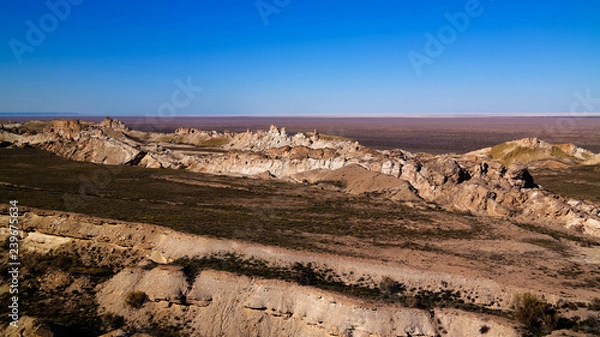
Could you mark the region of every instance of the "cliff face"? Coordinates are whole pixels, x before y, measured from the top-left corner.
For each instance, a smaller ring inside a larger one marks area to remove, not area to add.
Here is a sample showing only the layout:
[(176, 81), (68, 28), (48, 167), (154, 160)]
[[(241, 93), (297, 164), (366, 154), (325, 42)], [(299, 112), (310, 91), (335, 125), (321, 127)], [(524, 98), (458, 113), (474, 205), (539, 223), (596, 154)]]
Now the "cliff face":
[[(181, 269), (157, 267), (149, 271), (139, 268), (127, 268), (110, 280), (98, 294), (100, 304), (104, 310), (123, 315), (135, 325), (146, 326), (149, 317), (164, 324), (173, 323), (176, 317), (187, 324), (194, 334), (202, 336), (312, 336), (316, 337), (341, 336), (438, 336), (443, 331), (447, 332), (446, 336), (481, 336), (481, 327), (489, 327), (486, 336), (519, 336), (515, 329), (501, 320), (450, 310), (437, 310), (431, 313), (427, 311), (387, 306), (373, 306), (312, 288), (299, 286), (279, 281), (257, 280), (222, 272), (204, 271), (191, 284), (187, 284)], [(126, 306), (122, 300), (130, 291), (145, 291), (150, 299), (140, 310), (134, 310)], [(154, 279), (161, 279), (161, 284), (154, 283)], [(185, 304), (180, 300), (185, 295)]]
[[(166, 264), (182, 256), (197, 257), (226, 252), (261, 259), (278, 266), (311, 261), (315, 266), (323, 265), (345, 275), (344, 282), (350, 284), (356, 283), (358, 277), (369, 276), (378, 281), (384, 275), (392, 276), (408, 286), (435, 290), (443, 283), (445, 287), (462, 289), (465, 294), (474, 289), (481, 302), (497, 301), (504, 308), (508, 308), (511, 295), (522, 290), (499, 285), (492, 281), (433, 272), (412, 270), (391, 265), (377, 266), (371, 262), (342, 257), (323, 256), (319, 254), (305, 254), (288, 250), (194, 236), (151, 225), (115, 222), (74, 214), (37, 214), (29, 211), (23, 218), (25, 237), (21, 245), (29, 252), (75, 251), (82, 260), (97, 266), (121, 265), (125, 267), (109, 279), (94, 288), (99, 315), (109, 314), (123, 316), (130, 330), (146, 331), (151, 328), (150, 321), (162, 327), (179, 325), (184, 327), (182, 332), (197, 336), (382, 336), (520, 336), (513, 323), (498, 317), (472, 313), (451, 309), (422, 310), (352, 298), (311, 287), (283, 281), (256, 278), (220, 271), (204, 270), (190, 281), (181, 266)], [(56, 287), (58, 283), (68, 285), (70, 276), (62, 272), (44, 278), (44, 287)], [(138, 309), (126, 304), (125, 300), (131, 292), (144, 292), (148, 299)], [(23, 329), (31, 329), (25, 333), (40, 330), (40, 324), (31, 322)], [(148, 265), (147, 258), (157, 261), (159, 265)]]
[(143, 256), (163, 265), (184, 257), (199, 258), (216, 254), (232, 253), (240, 256), (268, 261), (276, 266), (292, 266), (296, 263), (311, 264), (316, 268), (330, 269), (338, 275), (341, 282), (354, 286), (365, 280), (371, 280), (371, 286), (377, 286), (386, 275), (403, 284), (408, 288), (423, 289), (430, 291), (441, 291), (447, 289), (462, 289), (462, 297), (466, 302), (468, 297), (472, 297), (473, 303), (480, 305), (489, 305), (494, 302), (495, 308), (509, 309), (513, 294), (526, 291), (514, 286), (504, 285), (479, 277), (470, 277), (425, 270), (419, 270), (391, 264), (374, 263), (374, 261), (314, 253), (309, 255), (284, 249), (253, 244), (245, 244), (237, 241), (213, 239), (179, 232), (162, 227), (144, 224), (120, 223), (109, 224), (104, 220), (73, 214), (37, 215), (29, 212), (22, 222), (26, 224), (25, 230), (31, 233), (26, 237), (27, 246), (42, 251), (75, 242), (96, 242), (105, 244), (117, 250), (125, 248), (135, 251), (137, 256)]
[[(318, 183), (329, 172), (337, 172), (346, 187), (341, 190), (369, 192), (408, 201), (420, 199), (454, 211), (469, 212), (476, 215), (509, 217), (521, 221), (564, 226), (595, 236), (600, 236), (600, 209), (597, 205), (565, 198), (537, 186), (523, 163), (515, 162), (506, 167), (501, 162), (515, 156), (515, 149), (529, 149), (520, 158), (545, 158), (553, 153), (593, 162), (598, 156), (572, 146), (553, 146), (529, 139), (508, 143), (500, 148), (485, 149), (462, 156), (431, 156), (421, 157), (402, 150), (374, 151), (350, 140), (323, 136), (314, 131), (310, 137), (300, 133), (290, 137), (284, 129), (273, 127), (268, 131), (222, 134), (180, 127), (174, 135), (147, 134), (129, 130), (123, 123), (108, 119), (97, 125), (84, 125), (78, 121), (54, 121), (51, 128), (42, 133), (33, 134), (20, 132), (18, 127), (0, 129), (0, 141), (15, 146), (32, 145), (74, 160), (115, 165), (135, 165), (144, 167), (186, 169), (191, 171), (230, 175), (252, 175)], [(350, 173), (344, 178), (344, 171), (357, 166), (371, 172), (396, 178), (364, 189), (356, 186), (357, 176)], [(207, 146), (212, 146), (213, 151), (206, 151)], [(188, 145), (175, 147), (174, 143)]]

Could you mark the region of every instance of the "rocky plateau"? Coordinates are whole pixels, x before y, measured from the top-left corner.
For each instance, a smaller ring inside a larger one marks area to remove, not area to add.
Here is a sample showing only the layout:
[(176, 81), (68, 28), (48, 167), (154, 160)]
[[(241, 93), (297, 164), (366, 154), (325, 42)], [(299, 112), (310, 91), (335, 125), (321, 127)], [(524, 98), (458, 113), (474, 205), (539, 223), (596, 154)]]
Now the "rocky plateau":
[[(98, 124), (74, 119), (0, 124), (0, 147), (4, 150), (34, 148), (74, 161), (121, 167), (160, 170), (171, 169), (259, 182), (283, 182), (332, 194), (390, 202), (420, 211), (444, 214), (450, 225), (461, 229), (467, 223), (488, 226), (495, 239), (464, 240), (457, 236), (415, 249), (411, 245), (397, 246), (345, 236), (337, 238), (323, 234), (306, 234), (306, 240), (324, 241), (341, 247), (312, 251), (188, 233), (150, 223), (114, 220), (80, 213), (23, 207), (21, 216), (23, 253), (37, 261), (38, 269), (29, 267), (26, 274), (45, 299), (40, 306), (51, 304), (54, 297), (77, 304), (88, 298), (94, 309), (90, 317), (102, 317), (104, 336), (309, 336), (379, 337), (390, 336), (520, 336), (527, 333), (513, 312), (519, 294), (533, 293), (552, 306), (573, 309), (567, 318), (600, 317), (599, 281), (576, 285), (586, 276), (600, 274), (600, 206), (589, 200), (579, 200), (556, 193), (538, 183), (529, 168), (556, 170), (600, 164), (600, 155), (570, 144), (553, 145), (536, 138), (526, 138), (463, 154), (436, 155), (396, 150), (374, 150), (348, 139), (314, 131), (289, 135), (285, 128), (272, 127), (267, 131), (220, 132), (181, 127), (173, 133), (142, 132), (108, 117)], [(55, 336), (70, 335), (33, 314), (21, 318), (19, 329), (5, 329), (5, 336)], [(422, 305), (425, 295), (443, 297), (443, 306)], [(586, 336), (586, 332), (554, 331), (553, 336)], [(528, 270), (534, 260), (548, 263), (535, 272)], [(8, 223), (7, 205), (3, 205), (1, 221)], [(228, 187), (251, 191), (253, 187), (239, 187), (236, 180)], [(209, 263), (197, 271), (190, 261)], [(16, 189), (23, 186), (0, 181), (5, 186)], [(494, 262), (475, 259), (475, 255), (490, 257)], [(1, 229), (0, 238), (10, 237), (6, 228)], [(575, 264), (573, 276), (565, 271)], [(535, 235), (525, 231), (529, 228), (537, 229)], [(362, 248), (343, 247), (350, 243)]]
[(593, 203), (565, 198), (537, 185), (528, 170), (527, 165), (544, 161), (590, 164), (600, 163), (600, 156), (572, 145), (551, 145), (541, 140), (528, 138), (457, 156), (443, 155), (417, 155), (401, 150), (376, 151), (350, 140), (329, 136), (321, 136), (316, 130), (308, 135), (304, 133), (288, 135), (285, 129), (273, 126), (267, 131), (222, 134), (214, 131), (204, 131), (191, 128), (178, 128), (174, 134), (145, 133), (131, 130), (121, 122), (106, 117), (103, 122), (96, 124), (72, 120), (54, 120), (40, 132), (31, 132), (17, 124), (3, 126), (0, 132), (0, 142), (13, 147), (33, 146), (73, 160), (112, 165), (132, 165), (149, 168), (173, 168), (213, 174), (283, 179), (300, 183), (336, 180), (343, 181), (343, 190), (352, 193), (375, 193), (399, 200), (420, 200), (438, 205), (445, 209), (478, 215), (503, 217), (548, 225), (559, 225), (594, 236), (600, 237), (600, 208)]

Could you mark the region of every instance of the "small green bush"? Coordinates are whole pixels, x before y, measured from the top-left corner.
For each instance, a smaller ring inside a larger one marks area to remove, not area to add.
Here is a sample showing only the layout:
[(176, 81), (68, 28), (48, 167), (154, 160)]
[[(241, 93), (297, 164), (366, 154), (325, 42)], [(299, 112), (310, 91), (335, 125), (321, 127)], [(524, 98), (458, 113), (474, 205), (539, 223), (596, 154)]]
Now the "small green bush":
[(133, 291), (129, 293), (128, 293), (125, 299), (125, 303), (129, 306), (137, 309), (141, 308), (148, 299), (148, 297), (146, 293), (142, 291)]

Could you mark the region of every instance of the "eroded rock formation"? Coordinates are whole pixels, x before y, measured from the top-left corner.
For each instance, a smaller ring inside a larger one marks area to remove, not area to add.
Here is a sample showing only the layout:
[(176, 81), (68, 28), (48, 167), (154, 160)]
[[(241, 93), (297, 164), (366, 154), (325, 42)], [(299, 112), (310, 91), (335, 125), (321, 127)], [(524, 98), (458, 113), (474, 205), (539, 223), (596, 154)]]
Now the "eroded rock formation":
[[(351, 285), (359, 276), (370, 275), (379, 280), (384, 275), (390, 275), (411, 287), (435, 290), (439, 287), (460, 288), (466, 294), (469, 289), (476, 290), (478, 303), (498, 302), (498, 308), (508, 308), (512, 294), (523, 290), (497, 284), (493, 281), (425, 271), (412, 270), (390, 265), (380, 266), (351, 258), (314, 255), (309, 257), (300, 252), (195, 236), (152, 225), (114, 222), (76, 214), (52, 213), (41, 215), (29, 211), (23, 218), (25, 236), (23, 244), (27, 251), (46, 252), (67, 247), (85, 259), (94, 258), (99, 266), (126, 265), (121, 271), (95, 288), (100, 315), (109, 314), (123, 316), (129, 328), (143, 331), (148, 329), (150, 321), (165, 327), (185, 322), (185, 332), (203, 336), (360, 336), (479, 336), (482, 327), (486, 327), (486, 336), (519, 336), (513, 322), (497, 317), (450, 309), (423, 310), (361, 300), (289, 282), (256, 278), (219, 271), (204, 270), (190, 282), (181, 267), (166, 264), (182, 256), (201, 257), (217, 252), (232, 252), (249, 257), (263, 258), (278, 265), (292, 264), (301, 261), (312, 261), (317, 265), (326, 263), (345, 277), (344, 281)], [(70, 276), (64, 272), (58, 272), (43, 278), (41, 286), (49, 289), (68, 285)], [(124, 301), (131, 292), (143, 292), (148, 298), (139, 308), (133, 308)], [(23, 319), (24, 328), (14, 333), (45, 331), (39, 321)], [(159, 265), (135, 264), (140, 258), (157, 260)], [(0, 215), (0, 220), (7, 220), (7, 216)], [(68, 289), (78, 289), (76, 283)], [(91, 245), (99, 254), (90, 250)]]
[[(600, 236), (600, 210), (597, 205), (566, 199), (536, 185), (524, 162), (555, 155), (561, 158), (577, 158), (581, 162), (595, 162), (598, 156), (570, 145), (553, 146), (535, 139), (528, 139), (507, 143), (496, 148), (486, 149), (461, 156), (418, 156), (403, 150), (378, 151), (367, 148), (351, 140), (319, 135), (315, 130), (310, 137), (302, 133), (291, 136), (284, 130), (273, 126), (267, 131), (222, 134), (187, 128), (179, 128), (175, 134), (153, 134), (131, 131), (120, 122), (106, 118), (101, 124), (91, 125), (72, 120), (53, 120), (52, 128), (42, 133), (22, 133), (16, 128), (0, 130), (0, 142), (21, 146), (26, 145), (36, 146), (61, 156), (75, 160), (114, 165), (134, 165), (152, 168), (177, 168), (216, 174), (265, 176), (302, 182), (306, 180), (317, 182), (327, 173), (359, 166), (372, 173), (391, 176), (397, 180), (383, 180), (363, 191), (406, 200), (420, 199), (437, 204), (446, 209), (479, 215), (509, 217), (519, 221), (558, 225), (582, 231), (591, 235)], [(356, 192), (362, 190), (356, 186), (358, 180), (355, 172), (345, 178), (343, 190)], [(510, 162), (506, 164), (506, 158), (521, 158)], [(399, 188), (403, 193), (387, 193)]]

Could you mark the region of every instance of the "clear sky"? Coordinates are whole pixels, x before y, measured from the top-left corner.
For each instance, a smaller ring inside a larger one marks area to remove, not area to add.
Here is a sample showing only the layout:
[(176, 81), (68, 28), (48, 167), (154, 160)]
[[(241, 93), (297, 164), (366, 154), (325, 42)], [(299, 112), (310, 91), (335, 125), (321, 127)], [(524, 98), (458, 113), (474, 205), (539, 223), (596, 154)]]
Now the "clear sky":
[(122, 1), (110, 0), (3, 0), (0, 5), (0, 112), (73, 112), (85, 115), (137, 115), (160, 114), (192, 115), (351, 114), (370, 115), (420, 113), (517, 113), (568, 112), (577, 100), (577, 94), (592, 97), (576, 111), (600, 111), (600, 0), (567, 1), (459, 0), (436, 1), (414, 0), (333, 1), (265, 0)]

